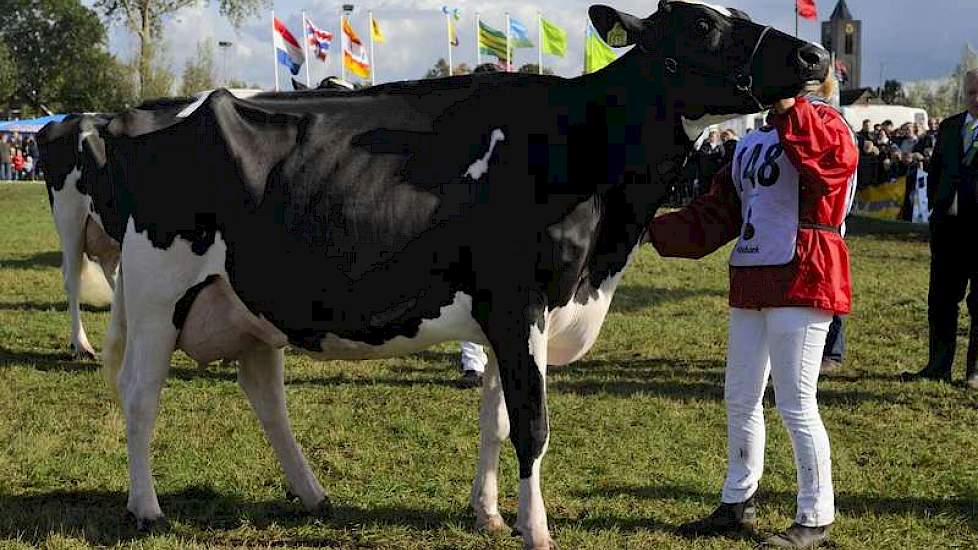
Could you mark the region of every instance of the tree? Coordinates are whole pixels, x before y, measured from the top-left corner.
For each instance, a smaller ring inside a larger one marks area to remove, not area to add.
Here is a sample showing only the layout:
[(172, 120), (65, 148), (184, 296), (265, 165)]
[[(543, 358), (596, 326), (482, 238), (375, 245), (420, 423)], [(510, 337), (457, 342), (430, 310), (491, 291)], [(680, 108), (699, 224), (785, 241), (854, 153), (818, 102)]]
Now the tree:
[(905, 97), (902, 83), (896, 80), (886, 80), (885, 82), (880, 96), (883, 101), (888, 104), (897, 104), (902, 103), (905, 99)]
[[(428, 70), (424, 76), (425, 79), (440, 78), (449, 76), (449, 66), (447, 62), (444, 58), (439, 58), (438, 60), (432, 68)], [(456, 65), (452, 73), (454, 75), (470, 74), (471, 70), (465, 63), (461, 63)]]
[[(519, 67), (518, 72), (522, 73), (539, 74), (539, 65), (534, 63), (529, 64), (525, 64)], [(554, 71), (548, 67), (544, 67), (542, 74), (549, 75), (553, 75)]]
[[(184, 8), (199, 4), (203, 0), (95, 0), (94, 6), (109, 21), (120, 21), (137, 36), (139, 47), (136, 65), (140, 95), (144, 98), (151, 96), (144, 89), (150, 81), (160, 75), (153, 75), (157, 44), (161, 43), (164, 20)], [(240, 26), (249, 16), (257, 14), (263, 6), (270, 4), (269, 0), (218, 0), (219, 12), (230, 20), (235, 27)], [(160, 84), (154, 81), (153, 85)]]
[(82, 5), (79, 0), (0, 0), (0, 11), (3, 15), (3, 22), (0, 26), (0, 40), (9, 52), (14, 70), (15, 89), (4, 97), (0, 95), (0, 102), (18, 106), (30, 105), (32, 113), (46, 110), (81, 111), (112, 110), (132, 98), (123, 98), (130, 87), (125, 85), (121, 63), (107, 51), (105, 28), (94, 11)]
[(965, 102), (964, 91), (964, 76), (970, 70), (978, 69), (978, 53), (971, 47), (970, 43), (966, 43), (963, 48), (960, 61), (951, 77), (956, 86), (954, 95), (955, 109), (963, 107)]
[(130, 63), (132, 73), (137, 74), (142, 63), (148, 63), (142, 68), (145, 72), (142, 76), (142, 85), (137, 82), (138, 96), (142, 101), (172, 95), (175, 85), (176, 77), (171, 68), (168, 56), (164, 48), (158, 48), (149, 59), (143, 59), (137, 55)]
[(183, 72), (180, 95), (189, 96), (201, 91), (215, 88), (214, 51), (210, 41), (206, 40), (197, 44), (196, 57), (187, 61)]
[(4, 43), (0, 41), (0, 104), (7, 103), (16, 91), (16, 76), (17, 70), (14, 59), (10, 51)]

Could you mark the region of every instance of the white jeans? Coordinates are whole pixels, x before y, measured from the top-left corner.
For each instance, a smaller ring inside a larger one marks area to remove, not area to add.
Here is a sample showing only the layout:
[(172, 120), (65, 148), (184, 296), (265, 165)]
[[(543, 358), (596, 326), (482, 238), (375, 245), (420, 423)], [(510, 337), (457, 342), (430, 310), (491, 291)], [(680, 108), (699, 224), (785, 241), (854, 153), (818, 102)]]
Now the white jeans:
[(484, 373), (488, 358), (482, 346), (471, 342), (461, 342), (461, 362), (463, 371), (472, 371)]
[(728, 424), (728, 469), (721, 500), (727, 503), (742, 502), (754, 494), (763, 471), (765, 435), (762, 400), (769, 375), (773, 380), (777, 408), (791, 437), (794, 453), (798, 487), (796, 523), (811, 527), (827, 525), (834, 521), (834, 506), (829, 439), (819, 414), (816, 399), (816, 389), (823, 349), (831, 319), (831, 314), (809, 308), (775, 308), (751, 310), (733, 308), (730, 312), (728, 354), (725, 381), (725, 396)]

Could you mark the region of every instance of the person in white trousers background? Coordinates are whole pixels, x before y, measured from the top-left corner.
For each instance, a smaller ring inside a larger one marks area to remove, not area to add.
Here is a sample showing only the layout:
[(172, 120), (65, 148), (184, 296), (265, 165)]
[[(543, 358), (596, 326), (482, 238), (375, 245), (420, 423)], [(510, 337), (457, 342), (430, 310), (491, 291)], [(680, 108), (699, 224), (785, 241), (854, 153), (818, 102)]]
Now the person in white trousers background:
[[(701, 258), (737, 238), (730, 257), (729, 336), (724, 392), (728, 424), (728, 468), (719, 506), (707, 517), (681, 526), (679, 532), (689, 537), (753, 530), (757, 522), (754, 498), (764, 467), (765, 428), (762, 399), (769, 376), (773, 381), (777, 408), (792, 439), (798, 486), (796, 521), (786, 530), (766, 539), (767, 546), (809, 549), (826, 539), (835, 514), (829, 439), (817, 407), (816, 389), (824, 346), (832, 316), (848, 314), (852, 302), (848, 251), (843, 240), (844, 220), (853, 199), (858, 152), (854, 135), (838, 111), (817, 97), (807, 96), (781, 101), (773, 107), (767, 126), (744, 137), (737, 146), (732, 160), (714, 179), (710, 192), (682, 210), (655, 218), (650, 225), (651, 243), (662, 256)], [(820, 91), (821, 97), (831, 97), (831, 80)]]
[(488, 359), (487, 355), (484, 350), (483, 346), (470, 342), (461, 342), (461, 366), (462, 372), (459, 384), (463, 388), (481, 386), (482, 379)]

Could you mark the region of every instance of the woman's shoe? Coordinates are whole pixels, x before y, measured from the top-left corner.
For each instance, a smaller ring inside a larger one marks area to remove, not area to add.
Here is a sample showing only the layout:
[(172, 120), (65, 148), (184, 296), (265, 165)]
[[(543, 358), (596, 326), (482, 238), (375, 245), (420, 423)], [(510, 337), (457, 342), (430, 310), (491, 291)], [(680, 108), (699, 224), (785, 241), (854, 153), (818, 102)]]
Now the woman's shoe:
[(764, 545), (768, 547), (803, 549), (815, 548), (828, 538), (831, 525), (815, 527), (807, 527), (794, 523), (784, 532), (770, 537), (765, 541)]
[(685, 537), (705, 536), (741, 532), (753, 532), (756, 527), (757, 519), (756, 509), (753, 496), (746, 501), (739, 503), (721, 503), (710, 515), (705, 518), (681, 525), (677, 529), (678, 534)]

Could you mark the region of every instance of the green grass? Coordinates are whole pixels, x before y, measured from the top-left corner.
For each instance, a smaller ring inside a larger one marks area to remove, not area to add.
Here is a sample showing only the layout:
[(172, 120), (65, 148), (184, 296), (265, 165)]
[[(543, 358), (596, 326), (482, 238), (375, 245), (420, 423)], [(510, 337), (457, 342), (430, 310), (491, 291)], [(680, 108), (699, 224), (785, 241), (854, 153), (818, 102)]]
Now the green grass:
[[(476, 462), (478, 391), (454, 388), (457, 348), (446, 345), (418, 355), (385, 361), (317, 363), (293, 353), (286, 358), (289, 406), (298, 439), (337, 508), (332, 519), (315, 520), (285, 499), (282, 473), (230, 369), (215, 366), (202, 370), (178, 355), (166, 388), (153, 447), (155, 477), (162, 507), (173, 523), (169, 532), (141, 537), (124, 518), (127, 480), (123, 422), (93, 363), (68, 359), (68, 320), (58, 267), (60, 259), (43, 185), (4, 184), (0, 194), (0, 546), (69, 548), (96, 546), (179, 547), (520, 548), (519, 538), (474, 535), (467, 497)], [(727, 318), (725, 253), (698, 262), (665, 260), (646, 249), (624, 279), (596, 348), (577, 364), (552, 370), (549, 388), (553, 431), (542, 477), (552, 531), (563, 548), (752, 548), (754, 542), (723, 538), (688, 541), (671, 535), (672, 526), (710, 511), (717, 501), (725, 463), (722, 377)], [(838, 515), (834, 536), (836, 548), (973, 548), (978, 546), (978, 396), (958, 385), (897, 383), (897, 373), (922, 366), (926, 353), (927, 244), (903, 225), (860, 221), (851, 233), (856, 307), (848, 325), (849, 353), (844, 372), (820, 381), (820, 407), (831, 437)], [(767, 468), (760, 495), (761, 526), (766, 532), (788, 526), (794, 515), (795, 477), (789, 441), (769, 401)], [(508, 521), (515, 519), (517, 474), (512, 448), (505, 447), (501, 469), (501, 508)], [(108, 313), (84, 311), (90, 337), (99, 349)]]

